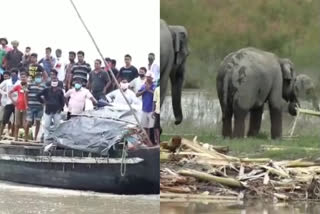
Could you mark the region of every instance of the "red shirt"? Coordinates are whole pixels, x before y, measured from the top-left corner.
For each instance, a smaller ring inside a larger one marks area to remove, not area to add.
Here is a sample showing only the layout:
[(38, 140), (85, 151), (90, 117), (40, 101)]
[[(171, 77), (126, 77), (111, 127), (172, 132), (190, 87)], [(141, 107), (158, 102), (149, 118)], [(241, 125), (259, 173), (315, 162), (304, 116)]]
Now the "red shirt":
[(21, 85), (18, 85), (14, 87), (12, 91), (14, 92), (18, 92), (18, 98), (16, 104), (16, 109), (18, 110), (25, 111), (27, 109), (26, 106), (25, 92), (22, 87)]

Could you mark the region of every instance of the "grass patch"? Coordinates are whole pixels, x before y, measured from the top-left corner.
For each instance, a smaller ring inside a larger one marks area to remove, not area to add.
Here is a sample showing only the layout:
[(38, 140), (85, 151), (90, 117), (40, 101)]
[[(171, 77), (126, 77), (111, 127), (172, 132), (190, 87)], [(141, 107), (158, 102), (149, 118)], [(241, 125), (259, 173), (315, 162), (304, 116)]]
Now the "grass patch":
[[(319, 137), (315, 136), (305, 136), (297, 138), (290, 139), (276, 140), (270, 140), (266, 134), (262, 134), (257, 138), (235, 139), (223, 139), (222, 137), (212, 136), (206, 135), (198, 136), (198, 140), (202, 142), (211, 144), (216, 145), (229, 146), (230, 151), (229, 154), (235, 156), (240, 157), (263, 158), (270, 158), (276, 160), (287, 160), (303, 158), (312, 159), (320, 157), (320, 149), (313, 151), (303, 149), (305, 148), (319, 148)], [(261, 149), (262, 145), (284, 146), (287, 150), (271, 151), (265, 151)], [(164, 141), (168, 140), (173, 136), (161, 136), (161, 140)], [(185, 138), (192, 140), (192, 136), (186, 136)]]

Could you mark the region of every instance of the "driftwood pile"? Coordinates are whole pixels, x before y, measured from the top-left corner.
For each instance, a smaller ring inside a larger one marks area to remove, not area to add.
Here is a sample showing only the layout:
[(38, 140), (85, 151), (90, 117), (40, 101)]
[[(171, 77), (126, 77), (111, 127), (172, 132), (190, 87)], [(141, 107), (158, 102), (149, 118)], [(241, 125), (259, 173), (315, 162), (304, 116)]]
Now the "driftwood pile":
[(228, 151), (228, 147), (217, 147), (206, 144), (199, 143), (196, 138), (192, 141), (176, 137), (167, 142), (162, 142), (160, 157), (161, 162), (160, 183), (161, 192), (160, 196), (162, 201), (182, 201), (186, 200), (201, 201), (233, 200), (260, 199), (270, 199), (275, 201), (282, 200), (320, 200), (320, 162), (314, 162), (302, 160), (288, 161), (273, 161), (267, 158), (252, 159), (246, 158), (239, 158), (226, 155)]

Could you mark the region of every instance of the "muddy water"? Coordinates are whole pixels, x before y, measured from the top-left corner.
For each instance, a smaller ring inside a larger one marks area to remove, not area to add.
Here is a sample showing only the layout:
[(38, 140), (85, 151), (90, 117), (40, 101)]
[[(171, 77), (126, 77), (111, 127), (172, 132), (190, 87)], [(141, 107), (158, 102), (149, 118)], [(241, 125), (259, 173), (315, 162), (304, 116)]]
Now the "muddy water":
[(159, 195), (145, 196), (146, 195), (124, 196), (98, 193), (48, 188), (22, 185), (5, 182), (0, 182), (0, 214), (26, 214), (24, 213), (32, 214), (66, 214), (64, 213), (73, 214), (89, 213), (100, 214), (134, 214), (138, 213), (149, 214), (155, 214), (159, 213)]
[(161, 203), (161, 209), (160, 213), (163, 214), (223, 214), (320, 214), (320, 203), (311, 202), (307, 203), (300, 202), (290, 203), (274, 203), (276, 204), (269, 203), (265, 203), (257, 201), (253, 201), (247, 204), (239, 203), (230, 203), (226, 204), (224, 203), (214, 204), (204, 205), (206, 204), (184, 203)]

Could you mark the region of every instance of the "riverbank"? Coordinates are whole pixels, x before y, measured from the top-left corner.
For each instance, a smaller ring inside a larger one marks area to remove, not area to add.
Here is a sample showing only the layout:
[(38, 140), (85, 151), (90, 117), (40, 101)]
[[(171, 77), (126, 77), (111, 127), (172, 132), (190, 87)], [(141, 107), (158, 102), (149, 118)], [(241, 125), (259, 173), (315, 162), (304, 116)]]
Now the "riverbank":
[[(216, 202), (220, 200), (233, 201), (259, 199), (268, 199), (272, 201), (291, 200), (319, 200), (320, 179), (318, 175), (320, 171), (320, 164), (319, 159), (304, 157), (304, 159), (288, 160), (277, 161), (273, 159), (265, 157), (249, 157), (248, 154), (241, 157), (230, 155), (228, 146), (224, 145), (219, 147), (199, 142), (197, 138), (190, 140), (178, 137), (174, 137), (168, 141), (161, 142), (161, 149), (160, 158), (161, 162), (160, 179), (161, 199), (165, 201), (172, 200), (176, 200), (179, 202), (186, 200), (199, 201), (203, 200), (209, 203)], [(264, 144), (260, 147), (266, 151), (276, 151), (286, 153), (293, 147), (283, 146), (275, 146)], [(306, 154), (312, 151), (315, 156), (318, 152), (318, 148), (306, 147), (301, 147), (300, 150), (305, 150)]]
[[(225, 146), (229, 147), (229, 154), (233, 156), (241, 157), (258, 158), (270, 158), (276, 160), (291, 160), (295, 159), (304, 158), (312, 159), (320, 157), (319, 140), (320, 142), (319, 136), (301, 136), (290, 138), (284, 138), (281, 140), (270, 140), (266, 134), (262, 134), (256, 138), (234, 139), (224, 139), (220, 136), (199, 135), (198, 138), (199, 141), (213, 145), (220, 146)], [(165, 135), (161, 135), (161, 141), (165, 141), (169, 140), (173, 136)], [(194, 136), (181, 136), (191, 140), (192, 140)]]

